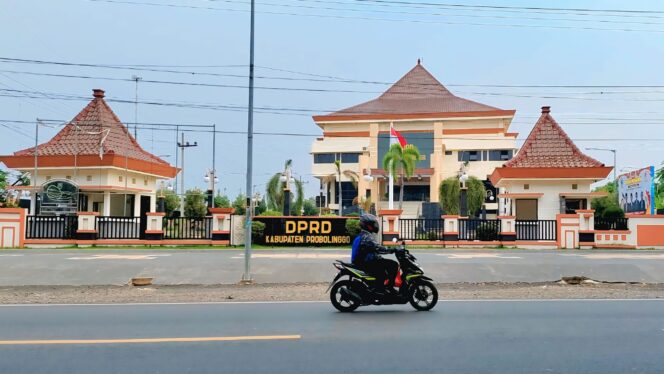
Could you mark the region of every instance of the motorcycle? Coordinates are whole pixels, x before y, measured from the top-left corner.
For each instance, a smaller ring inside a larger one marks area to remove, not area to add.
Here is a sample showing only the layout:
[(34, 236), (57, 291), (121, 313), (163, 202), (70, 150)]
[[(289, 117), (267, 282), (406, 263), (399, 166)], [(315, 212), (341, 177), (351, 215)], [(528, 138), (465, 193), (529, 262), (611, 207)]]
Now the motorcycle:
[(410, 303), (417, 311), (427, 311), (432, 309), (438, 301), (438, 292), (431, 278), (425, 276), (423, 270), (417, 262), (416, 258), (406, 249), (404, 241), (394, 251), (399, 264), (399, 269), (394, 280), (395, 288), (394, 292), (379, 293), (375, 284), (376, 278), (366, 273), (353, 264), (336, 260), (333, 264), (339, 271), (326, 291), (330, 291), (330, 299), (333, 306), (341, 312), (352, 312), (361, 306), (372, 305), (389, 305)]

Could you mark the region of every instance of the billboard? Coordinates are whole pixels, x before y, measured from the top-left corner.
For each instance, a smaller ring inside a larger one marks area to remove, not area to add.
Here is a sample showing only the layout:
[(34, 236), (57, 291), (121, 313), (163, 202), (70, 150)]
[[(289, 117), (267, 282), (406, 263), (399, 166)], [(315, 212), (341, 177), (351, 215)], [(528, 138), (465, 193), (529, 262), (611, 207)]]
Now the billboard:
[(655, 204), (655, 194), (654, 179), (655, 169), (653, 165), (642, 169), (632, 171), (618, 176), (618, 184), (619, 204), (625, 213), (638, 214), (654, 214)]

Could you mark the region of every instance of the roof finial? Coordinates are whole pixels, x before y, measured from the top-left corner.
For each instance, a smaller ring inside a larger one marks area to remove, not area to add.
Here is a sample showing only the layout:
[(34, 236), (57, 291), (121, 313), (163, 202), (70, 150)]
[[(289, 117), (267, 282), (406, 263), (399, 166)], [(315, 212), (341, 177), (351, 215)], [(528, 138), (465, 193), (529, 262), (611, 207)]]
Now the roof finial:
[(421, 65), (421, 60), (422, 59), (418, 58), (417, 63), (417, 65)]
[(105, 91), (101, 89), (93, 89), (93, 97), (98, 98), (104, 98), (105, 96)]
[(552, 107), (548, 106), (542, 106), (542, 110), (541, 112), (542, 114), (546, 114), (550, 113), (550, 108)]

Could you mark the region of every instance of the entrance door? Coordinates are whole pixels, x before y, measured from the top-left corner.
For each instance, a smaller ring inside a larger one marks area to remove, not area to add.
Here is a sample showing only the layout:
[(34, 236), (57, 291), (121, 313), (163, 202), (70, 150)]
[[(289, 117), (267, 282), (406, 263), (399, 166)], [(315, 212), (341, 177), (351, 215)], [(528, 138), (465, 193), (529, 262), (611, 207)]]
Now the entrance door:
[(576, 248), (575, 244), (575, 232), (570, 230), (566, 231), (565, 232), (565, 249), (572, 249)]
[(538, 220), (538, 199), (515, 199), (516, 213), (516, 220)]
[(145, 232), (147, 228), (147, 217), (146, 213), (150, 212), (150, 196), (140, 196), (140, 234), (139, 232), (140, 239), (145, 239)]

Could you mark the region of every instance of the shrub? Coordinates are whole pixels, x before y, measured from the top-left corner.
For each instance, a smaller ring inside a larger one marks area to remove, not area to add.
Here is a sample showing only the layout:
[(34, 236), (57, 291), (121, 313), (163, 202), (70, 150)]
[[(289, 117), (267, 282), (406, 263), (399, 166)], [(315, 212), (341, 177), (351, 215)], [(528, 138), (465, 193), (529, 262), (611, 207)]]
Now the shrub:
[(349, 213), (344, 216), (348, 217), (358, 217), (361, 215), (357, 212), (352, 212), (354, 213)]
[(264, 234), (265, 227), (266, 227), (265, 223), (258, 221), (252, 221), (252, 241), (255, 242), (259, 241), (263, 238)]
[(361, 231), (359, 221), (358, 219), (348, 219), (346, 222), (345, 226), (346, 230), (351, 237), (352, 238), (356, 237), (360, 232)]
[(490, 241), (498, 239), (498, 227), (494, 226), (487, 223), (482, 223), (477, 227), (476, 231), (477, 239), (481, 241)]
[(427, 239), (430, 241), (434, 241), (439, 240), (439, 238), (437, 232), (433, 231), (429, 231), (427, 234)]
[(607, 220), (613, 220), (617, 219), (624, 218), (624, 213), (622, 209), (618, 206), (607, 206), (603, 213), (603, 218)]
[(258, 215), (261, 216), (278, 217), (283, 216), (282, 212), (280, 212), (272, 210), (268, 210)]

